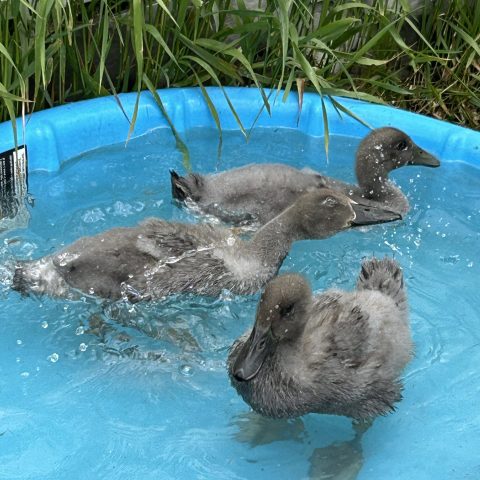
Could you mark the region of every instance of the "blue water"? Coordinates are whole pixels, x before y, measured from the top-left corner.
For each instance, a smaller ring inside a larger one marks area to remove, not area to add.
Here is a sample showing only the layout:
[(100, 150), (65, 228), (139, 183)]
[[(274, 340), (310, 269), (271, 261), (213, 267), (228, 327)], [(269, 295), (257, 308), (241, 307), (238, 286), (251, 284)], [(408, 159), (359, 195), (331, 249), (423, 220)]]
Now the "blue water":
[[(349, 418), (313, 415), (290, 421), (270, 421), (253, 414), (229, 384), (224, 364), (229, 346), (253, 321), (258, 296), (240, 298), (225, 293), (222, 299), (175, 298), (163, 303), (129, 306), (85, 299), (77, 302), (39, 298), (23, 298), (8, 289), (8, 265), (16, 258), (36, 258), (53, 251), (83, 235), (90, 235), (116, 225), (133, 225), (149, 215), (190, 222), (198, 220), (170, 202), (169, 167), (182, 171), (182, 160), (168, 131), (158, 131), (130, 142), (93, 152), (71, 161), (55, 174), (35, 173), (30, 176), (30, 190), (35, 199), (29, 227), (0, 235), (0, 294), (3, 300), (0, 321), (0, 479), (95, 479), (110, 478), (155, 479), (277, 479), (440, 480), (480, 478), (480, 295), (480, 170), (463, 162), (445, 162), (439, 170), (408, 166), (391, 175), (408, 195), (413, 209), (403, 222), (343, 233), (328, 240), (297, 242), (281, 271), (303, 271), (317, 291), (330, 287), (353, 288), (362, 256), (393, 254), (403, 266), (408, 290), (416, 355), (405, 371), (404, 399), (393, 414), (378, 419), (362, 437), (356, 437)], [(248, 144), (239, 133), (224, 133), (222, 156), (217, 158), (217, 136), (212, 130), (198, 129), (187, 133), (193, 170), (212, 171), (258, 161), (277, 161), (314, 168), (353, 182), (353, 153), (359, 140), (332, 137), (328, 163), (323, 152), (323, 140), (282, 129), (256, 129)]]

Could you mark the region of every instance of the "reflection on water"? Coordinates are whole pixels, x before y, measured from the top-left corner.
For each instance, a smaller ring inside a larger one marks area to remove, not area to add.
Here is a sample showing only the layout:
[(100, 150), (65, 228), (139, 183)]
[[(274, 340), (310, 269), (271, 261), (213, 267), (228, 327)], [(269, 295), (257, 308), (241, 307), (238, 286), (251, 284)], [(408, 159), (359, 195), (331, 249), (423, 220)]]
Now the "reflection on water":
[[(363, 465), (364, 461), (362, 447), (362, 437), (371, 425), (370, 421), (352, 421), (354, 436), (352, 440), (332, 443), (324, 447), (314, 449), (309, 461), (310, 465), (308, 475), (309, 480), (355, 480)], [(252, 448), (277, 442), (293, 441), (306, 444), (309, 439), (309, 435), (302, 418), (288, 419), (272, 419), (264, 417), (252, 411), (248, 411), (235, 416), (232, 423), (236, 428), (233, 438), (238, 442), (245, 443)], [(315, 439), (310, 438), (310, 443), (315, 444)]]
[[(0, 233), (0, 297), (2, 301), (0, 328), (0, 479), (105, 478), (179, 479), (296, 479), (421, 480), (478, 477), (477, 442), (480, 426), (478, 395), (480, 388), (479, 282), (480, 200), (480, 172), (462, 163), (445, 163), (437, 171), (410, 167), (397, 170), (392, 175), (409, 197), (413, 209), (403, 222), (340, 234), (328, 240), (296, 243), (280, 271), (303, 271), (317, 292), (330, 286), (353, 289), (362, 256), (393, 254), (402, 264), (408, 291), (416, 356), (405, 372), (404, 398), (393, 415), (377, 419), (364, 435), (353, 433), (349, 419), (312, 414), (290, 421), (267, 420), (253, 413), (229, 384), (224, 360), (233, 341), (253, 324), (258, 296), (236, 297), (225, 292), (219, 300), (186, 296), (153, 303), (102, 302), (88, 297), (72, 301), (35, 297), (24, 298), (9, 289), (15, 258), (39, 258), (84, 235), (93, 235), (109, 227), (133, 225), (149, 216), (192, 222), (198, 219), (171, 203), (169, 167), (182, 172), (182, 160), (169, 133), (155, 132), (145, 138), (84, 155), (55, 174), (35, 173), (30, 178), (30, 187), (36, 199), (28, 228)], [(314, 168), (351, 181), (354, 142), (332, 136), (330, 164), (324, 162), (323, 141), (290, 131), (257, 130), (248, 144), (236, 133), (224, 132), (222, 169), (255, 161), (287, 161), (296, 166)], [(213, 171), (216, 160), (215, 132), (201, 130), (188, 133), (193, 170)]]
[(272, 419), (264, 417), (254, 412), (246, 412), (235, 416), (232, 423), (239, 429), (234, 436), (236, 441), (249, 444), (252, 448), (257, 446), (285, 440), (303, 442), (306, 436), (305, 428), (302, 420), (299, 418), (289, 420), (285, 419)]
[(326, 447), (315, 449), (310, 459), (309, 480), (355, 480), (364, 463), (362, 444), (362, 437), (371, 425), (371, 421), (353, 421), (352, 423), (355, 434), (353, 439), (349, 441), (345, 441), (340, 443), (336, 442)]
[[(332, 443), (324, 447), (314, 449), (309, 461), (310, 465), (308, 475), (309, 480), (355, 480), (364, 463), (361, 441), (364, 433), (370, 426), (370, 422), (360, 423), (352, 422), (355, 434), (353, 440)], [(234, 435), (236, 441), (247, 444), (252, 448), (277, 442), (291, 441), (306, 443), (309, 435), (301, 418), (289, 419), (270, 419), (251, 411), (234, 416), (233, 423), (237, 429)], [(310, 439), (311, 443), (315, 443), (315, 439)]]
[(363, 454), (360, 442), (354, 440), (349, 442), (336, 443), (323, 448), (315, 449), (310, 459), (309, 479), (314, 480), (355, 480), (363, 465), (364, 461)]

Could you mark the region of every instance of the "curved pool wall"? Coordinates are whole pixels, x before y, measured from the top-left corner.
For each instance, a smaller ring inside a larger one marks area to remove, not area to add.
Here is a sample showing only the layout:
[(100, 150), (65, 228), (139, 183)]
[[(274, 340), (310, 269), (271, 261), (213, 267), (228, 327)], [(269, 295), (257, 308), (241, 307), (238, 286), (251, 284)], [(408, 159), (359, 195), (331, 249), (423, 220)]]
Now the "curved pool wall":
[[(102, 97), (61, 106), (35, 113), (27, 117), (24, 132), (21, 119), (17, 120), (18, 143), (27, 145), (30, 171), (39, 170), (55, 171), (65, 161), (89, 150), (125, 141), (129, 130), (129, 124), (114, 97)], [(480, 132), (475, 131), (435, 119), (394, 108), (337, 96), (337, 101), (373, 127), (394, 126), (405, 131), (424, 148), (445, 160), (460, 160), (476, 164), (480, 163)], [(282, 91), (277, 97), (274, 91), (270, 97), (271, 115), (265, 109), (257, 116), (264, 102), (257, 88), (224, 88), (247, 131), (252, 126), (294, 128), (312, 136), (324, 136), (322, 105), (318, 94), (310, 93), (304, 95), (301, 114), (298, 118), (298, 95), (291, 92), (286, 102), (282, 102)], [(178, 88), (158, 91), (171, 120), (180, 134), (193, 127), (215, 127), (215, 123), (200, 89), (194, 88)], [(141, 135), (155, 128), (170, 128), (150, 92), (142, 92), (133, 137)], [(331, 102), (326, 98), (325, 103), (327, 110), (330, 133), (358, 137), (364, 136), (369, 129), (345, 113), (339, 115)], [(220, 88), (210, 87), (208, 93), (218, 112), (223, 130), (239, 130), (238, 125)], [(0, 153), (15, 147), (11, 122), (5, 122), (0, 125)], [(128, 118), (132, 117), (137, 93), (118, 95)]]

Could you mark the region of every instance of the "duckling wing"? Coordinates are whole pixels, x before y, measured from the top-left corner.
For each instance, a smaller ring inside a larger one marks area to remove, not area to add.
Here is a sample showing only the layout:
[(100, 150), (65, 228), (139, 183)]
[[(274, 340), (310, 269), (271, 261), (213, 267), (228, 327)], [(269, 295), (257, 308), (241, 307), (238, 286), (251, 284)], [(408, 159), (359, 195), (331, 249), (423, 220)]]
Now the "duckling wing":
[(349, 368), (357, 368), (365, 361), (368, 350), (369, 315), (357, 304), (351, 301), (351, 296), (345, 292), (335, 291), (329, 291), (317, 297), (316, 306), (313, 317), (315, 321), (308, 323), (304, 334), (308, 345), (308, 350), (312, 352), (312, 357), (316, 362), (320, 357), (320, 362), (334, 360)]
[(208, 224), (187, 224), (167, 222), (159, 219), (152, 218), (144, 221), (141, 225), (141, 233), (138, 235), (137, 244), (138, 249), (150, 255), (158, 260), (165, 260), (172, 259), (199, 252), (211, 250), (213, 246), (221, 242), (226, 234), (226, 230), (222, 229), (218, 229)]
[[(407, 355), (400, 361), (395, 359), (400, 355), (394, 351), (398, 348), (403, 351), (405, 347), (396, 342), (385, 341), (385, 325), (376, 305), (364, 297), (359, 297), (357, 293), (332, 291), (320, 296), (312, 320), (306, 325), (307, 351), (311, 359), (309, 369), (313, 372), (311, 381), (322, 395), (334, 401), (334, 405), (328, 405), (328, 411), (357, 418), (369, 418), (392, 411), (395, 403), (401, 399), (402, 385), (398, 377), (408, 358), (409, 345), (407, 345)], [(324, 404), (319, 411), (324, 411)], [(389, 302), (390, 308), (394, 302)]]
[(216, 227), (206, 224), (178, 224), (165, 222), (155, 219), (150, 219), (142, 224), (143, 230), (137, 241), (138, 249), (156, 259), (156, 263), (143, 274), (147, 277), (147, 288), (148, 294), (154, 297), (160, 297), (171, 294), (189, 292), (216, 296), (224, 289), (231, 289), (235, 284), (234, 277), (225, 264), (224, 260), (217, 255), (218, 249), (226, 248), (225, 242), (229, 234), (229, 230)]
[(351, 368), (357, 368), (365, 362), (367, 356), (368, 348), (369, 315), (365, 312), (357, 305), (351, 306), (345, 305), (340, 308), (335, 325), (334, 333), (332, 337), (332, 349), (344, 366)]
[(139, 232), (137, 228), (116, 228), (95, 236), (81, 238), (60, 252), (52, 256), (52, 262), (56, 270), (71, 287), (86, 293), (96, 295), (104, 298), (117, 299), (121, 297), (122, 283), (133, 277), (140, 277), (146, 266), (152, 265), (156, 260), (152, 255), (139, 249), (136, 244)]
[(126, 287), (128, 296), (136, 299), (161, 297), (175, 293), (192, 292), (216, 295), (224, 288), (230, 288), (231, 277), (222, 260), (213, 254), (215, 247), (225, 239), (223, 230), (206, 225), (189, 225), (172, 223), (157, 219), (148, 219), (135, 228), (115, 228), (95, 236), (81, 238), (62, 251), (52, 256), (52, 264), (69, 286), (85, 293), (111, 299), (120, 299)]
[(324, 186), (324, 178), (320, 175), (313, 171), (302, 171), (285, 164), (253, 164), (212, 175), (203, 176), (203, 195), (195, 201), (204, 213), (213, 215), (222, 220), (237, 225), (256, 223), (264, 224), (276, 216), (297, 199), (299, 195), (311, 188), (316, 188)]
[(383, 415), (394, 410), (395, 403), (401, 400), (402, 383), (397, 377), (400, 371), (392, 365), (392, 357), (398, 356), (396, 345), (379, 345), (377, 336), (382, 327), (375, 318), (376, 312), (367, 313), (358, 304), (349, 309), (345, 309), (338, 319), (332, 345), (338, 353), (338, 357), (342, 363), (351, 374), (344, 371), (343, 384), (348, 386), (347, 402), (350, 406), (346, 407), (345, 414), (357, 418), (372, 418), (378, 415)]

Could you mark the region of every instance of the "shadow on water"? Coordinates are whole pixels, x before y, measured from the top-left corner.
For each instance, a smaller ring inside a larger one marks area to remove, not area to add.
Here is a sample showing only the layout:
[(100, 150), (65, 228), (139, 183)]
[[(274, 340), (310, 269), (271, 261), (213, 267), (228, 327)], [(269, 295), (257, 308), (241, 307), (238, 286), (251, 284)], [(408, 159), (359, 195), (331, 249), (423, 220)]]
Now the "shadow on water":
[(355, 480), (363, 465), (364, 461), (361, 443), (355, 439), (348, 442), (335, 443), (323, 448), (315, 449), (310, 459), (309, 480)]
[(292, 441), (303, 442), (306, 437), (306, 433), (303, 421), (299, 418), (293, 419), (272, 419), (264, 417), (254, 412), (245, 412), (236, 416), (232, 422), (238, 429), (234, 436), (236, 441), (249, 444), (252, 448), (257, 446), (264, 445), (279, 441)]
[[(310, 465), (308, 475), (308, 480), (355, 480), (363, 466), (364, 460), (361, 440), (364, 433), (369, 428), (370, 422), (362, 423), (352, 422), (355, 433), (353, 440), (341, 442), (335, 442), (325, 447), (315, 449), (309, 459)], [(272, 419), (264, 417), (254, 412), (246, 412), (236, 416), (232, 422), (238, 429), (234, 435), (235, 440), (241, 443), (246, 443), (252, 448), (282, 441), (293, 441), (303, 443), (307, 438), (308, 434), (301, 418), (289, 419)]]
[(353, 421), (352, 424), (355, 432), (355, 436), (352, 440), (345, 442), (334, 443), (325, 447), (315, 449), (310, 458), (309, 480), (355, 480), (363, 466), (364, 461), (362, 444), (361, 442), (363, 435), (372, 424), (369, 422), (359, 422)]
[(170, 363), (177, 361), (185, 361), (203, 366), (211, 360), (216, 364), (224, 361), (225, 354), (232, 342), (232, 324), (235, 336), (242, 333), (246, 323), (239, 318), (242, 310), (254, 308), (256, 302), (250, 298), (240, 299), (234, 302), (227, 299), (193, 298), (187, 295), (169, 298), (162, 301), (137, 303), (133, 304), (122, 300), (114, 302), (90, 299), (87, 310), (79, 321), (77, 333), (89, 335), (91, 345), (97, 345), (102, 355), (140, 360), (147, 360)]
[(100, 309), (91, 311), (85, 324), (81, 327), (86, 334), (92, 335), (103, 348), (104, 353), (115, 356), (139, 360), (167, 361), (168, 352), (176, 351), (194, 356), (203, 350), (200, 343), (190, 331), (176, 319), (174, 314), (163, 313), (159, 310), (155, 316), (150, 312), (141, 310), (130, 305), (115, 303), (103, 304)]

